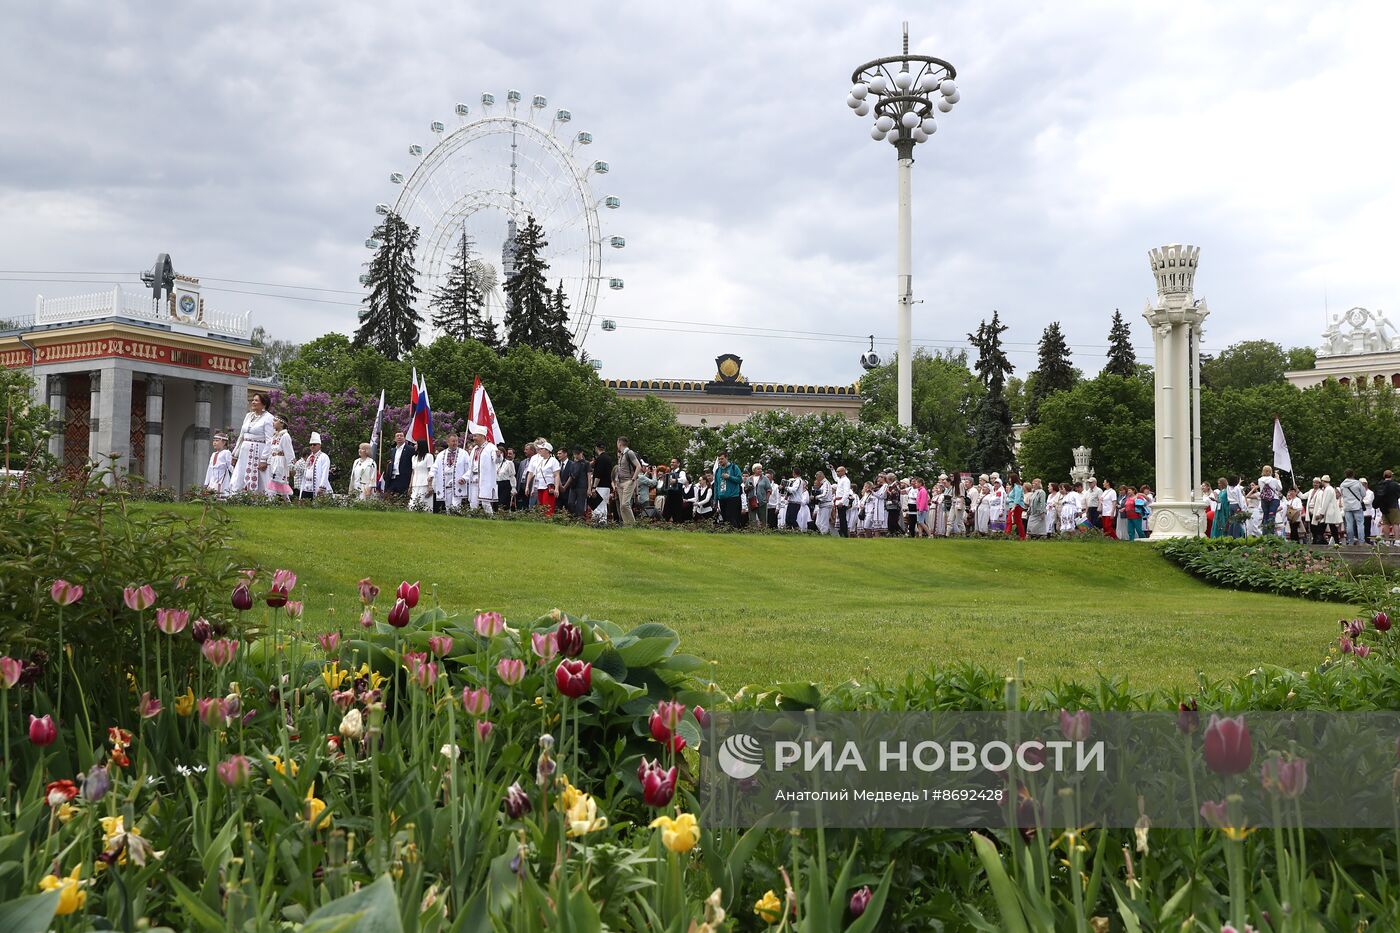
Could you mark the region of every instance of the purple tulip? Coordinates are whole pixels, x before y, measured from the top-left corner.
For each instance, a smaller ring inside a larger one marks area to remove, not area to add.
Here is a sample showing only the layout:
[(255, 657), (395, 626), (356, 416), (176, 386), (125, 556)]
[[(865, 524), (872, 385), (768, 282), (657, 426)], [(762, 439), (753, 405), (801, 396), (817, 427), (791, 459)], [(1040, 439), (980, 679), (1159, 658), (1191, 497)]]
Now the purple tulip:
[(246, 583), (239, 583), (232, 592), (231, 597), (231, 603), (234, 608), (241, 612), (250, 610), (252, 608), (253, 600), (249, 589)]
[(518, 819), (531, 810), (532, 806), (528, 795), (517, 781), (508, 788), (503, 802), (506, 813), (511, 819)]
[(873, 894), (871, 888), (867, 885), (859, 889), (852, 894), (849, 903), (849, 907), (852, 917), (858, 917), (862, 916), (871, 901)]
[(1212, 714), (1204, 734), (1204, 754), (1207, 765), (1213, 772), (1226, 775), (1242, 773), (1249, 768), (1252, 761), (1252, 744), (1250, 735), (1243, 716), (1224, 718)]

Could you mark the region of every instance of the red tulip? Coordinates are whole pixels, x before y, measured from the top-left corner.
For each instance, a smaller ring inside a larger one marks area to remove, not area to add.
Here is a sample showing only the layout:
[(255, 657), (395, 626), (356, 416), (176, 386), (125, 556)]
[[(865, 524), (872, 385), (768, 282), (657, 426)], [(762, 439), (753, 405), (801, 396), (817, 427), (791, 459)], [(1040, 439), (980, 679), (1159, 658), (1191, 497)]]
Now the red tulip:
[(231, 602), (233, 607), (241, 612), (250, 610), (252, 608), (253, 600), (249, 589), (246, 583), (241, 582), (233, 590), (231, 596)]
[(643, 757), (638, 769), (638, 778), (642, 788), (644, 802), (649, 806), (663, 808), (669, 805), (674, 797), (677, 774), (677, 768), (663, 769), (657, 760), (649, 760)]
[(1373, 625), (1377, 631), (1385, 632), (1391, 629), (1391, 623), (1387, 613), (1383, 611), (1378, 611), (1373, 617), (1372, 621)]
[(414, 608), (418, 604), (420, 593), (420, 582), (415, 582), (411, 585), (405, 581), (399, 585), (396, 595), (398, 599), (405, 601), (410, 609)]
[(366, 606), (371, 605), (375, 600), (381, 589), (372, 583), (371, 579), (367, 577), (360, 580), (358, 584), (359, 593), (362, 603)]
[(560, 662), (555, 672), (556, 684), (561, 694), (573, 698), (578, 698), (588, 693), (591, 689), (591, 678), (592, 664), (573, 659), (566, 659)]
[(53, 601), (60, 606), (70, 605), (80, 600), (84, 592), (83, 587), (61, 579), (56, 579), (52, 584), (50, 594)]
[(123, 599), (128, 608), (139, 612), (151, 607), (155, 603), (156, 595), (154, 589), (151, 585), (147, 584), (140, 587), (130, 586), (123, 589)]
[(649, 719), (649, 727), (651, 734), (656, 741), (671, 748), (674, 752), (678, 752), (686, 746), (685, 739), (675, 730), (684, 715), (685, 706), (677, 702), (669, 701), (661, 701)]
[(570, 621), (566, 619), (559, 624), (556, 630), (556, 638), (560, 653), (567, 658), (576, 658), (581, 653), (583, 646), (583, 636), (581, 630)]
[(277, 608), (287, 605), (289, 598), (289, 589), (283, 586), (274, 583), (272, 587), (265, 598), (266, 605), (272, 608)]
[(42, 718), (31, 715), (29, 726), (29, 738), (32, 744), (43, 747), (53, 744), (57, 737), (57, 730), (51, 715), (46, 714)]
[(1252, 745), (1250, 735), (1243, 716), (1224, 719), (1212, 713), (1204, 734), (1204, 753), (1206, 762), (1212, 771), (1225, 775), (1242, 773), (1249, 768), (1252, 761)]
[(1091, 721), (1089, 711), (1080, 710), (1072, 714), (1061, 708), (1060, 713), (1060, 729), (1063, 735), (1067, 740), (1081, 742), (1086, 741), (1089, 737), (1091, 730)]
[(1194, 734), (1199, 728), (1200, 720), (1197, 701), (1193, 697), (1179, 704), (1177, 722), (1177, 727), (1179, 731), (1186, 735)]
[(396, 628), (402, 628), (408, 625), (410, 620), (410, 605), (404, 598), (398, 598), (388, 614), (387, 620), (390, 625)]
[(57, 807), (74, 799), (80, 793), (77, 786), (72, 780), (62, 779), (50, 783), (45, 787), (46, 801), (50, 807)]
[(703, 707), (696, 705), (693, 710), (693, 714), (698, 724), (702, 730), (709, 730), (712, 719), (711, 715)]

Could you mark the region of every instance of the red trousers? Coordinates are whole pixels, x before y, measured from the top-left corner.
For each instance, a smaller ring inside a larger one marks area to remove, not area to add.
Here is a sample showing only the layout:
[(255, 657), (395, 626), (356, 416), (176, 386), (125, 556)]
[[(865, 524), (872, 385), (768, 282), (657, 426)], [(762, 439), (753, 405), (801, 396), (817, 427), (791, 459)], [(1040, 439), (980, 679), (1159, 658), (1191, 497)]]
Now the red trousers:
[(1025, 540), (1027, 536), (1026, 526), (1024, 520), (1024, 508), (1018, 505), (1010, 508), (1008, 512), (1008, 534), (1016, 534), (1020, 539)]
[(1116, 539), (1116, 516), (1103, 516), (1101, 520), (1105, 536), (1111, 539)]
[(538, 502), (539, 506), (546, 516), (551, 516), (555, 514), (557, 497), (553, 488), (549, 487), (539, 491), (538, 496)]

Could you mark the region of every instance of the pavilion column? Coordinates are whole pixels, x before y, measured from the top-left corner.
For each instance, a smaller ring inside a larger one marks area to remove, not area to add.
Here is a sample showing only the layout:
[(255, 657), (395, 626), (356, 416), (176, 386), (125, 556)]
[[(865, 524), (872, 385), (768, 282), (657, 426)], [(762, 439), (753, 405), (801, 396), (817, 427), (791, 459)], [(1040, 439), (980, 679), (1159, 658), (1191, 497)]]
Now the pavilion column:
[(1193, 368), (1200, 363), (1192, 350), (1192, 330), (1198, 330), (1209, 312), (1203, 299), (1195, 299), (1193, 289), (1200, 248), (1173, 244), (1149, 251), (1149, 260), (1157, 281), (1157, 303), (1149, 303), (1143, 315), (1153, 330), (1155, 352), (1154, 393), (1155, 397), (1156, 483), (1152, 522), (1153, 539), (1201, 535), (1205, 503), (1195, 497), (1193, 488), (1193, 408), (1195, 403)]
[(88, 457), (91, 461), (98, 457), (98, 435), (100, 427), (101, 388), (102, 374), (101, 370), (92, 370), (88, 373), (90, 384), (89, 434)]
[(148, 373), (146, 380), (145, 469), (145, 480), (149, 486), (161, 485), (163, 456), (163, 435), (164, 415), (163, 411), (164, 391), (164, 377)]
[[(194, 384), (195, 396), (195, 415), (193, 435), (194, 443), (194, 458), (197, 471), (207, 464), (211, 455), (211, 416), (212, 384), (197, 380)], [(196, 476), (195, 483), (202, 481), (202, 476)]]
[(94, 448), (100, 464), (113, 469), (113, 475), (108, 477), (109, 483), (130, 465), (131, 423), (133, 383), (133, 369), (127, 361), (118, 359), (101, 371), (101, 390), (94, 408), (97, 426)]
[(47, 384), (47, 403), (51, 413), (51, 419), (49, 423), (50, 437), (48, 443), (49, 455), (62, 467), (65, 451), (67, 408), (67, 377), (62, 374), (48, 375)]

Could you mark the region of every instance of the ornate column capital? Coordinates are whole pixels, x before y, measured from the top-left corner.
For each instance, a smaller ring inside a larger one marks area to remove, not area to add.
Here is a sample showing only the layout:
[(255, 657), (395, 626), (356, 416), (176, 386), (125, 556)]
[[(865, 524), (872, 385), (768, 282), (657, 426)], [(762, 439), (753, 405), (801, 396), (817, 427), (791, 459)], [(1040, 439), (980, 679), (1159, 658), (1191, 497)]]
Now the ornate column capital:
[(154, 374), (147, 374), (145, 382), (146, 386), (146, 393), (148, 397), (163, 397), (165, 388), (165, 377)]
[(193, 383), (197, 403), (210, 403), (212, 395), (212, 384), (202, 381), (196, 381)]
[(67, 389), (67, 380), (65, 374), (51, 374), (47, 376), (47, 397), (51, 398), (58, 397), (65, 397)]
[(101, 370), (89, 370), (88, 375), (90, 382), (90, 390), (93, 394), (100, 392), (101, 386)]

